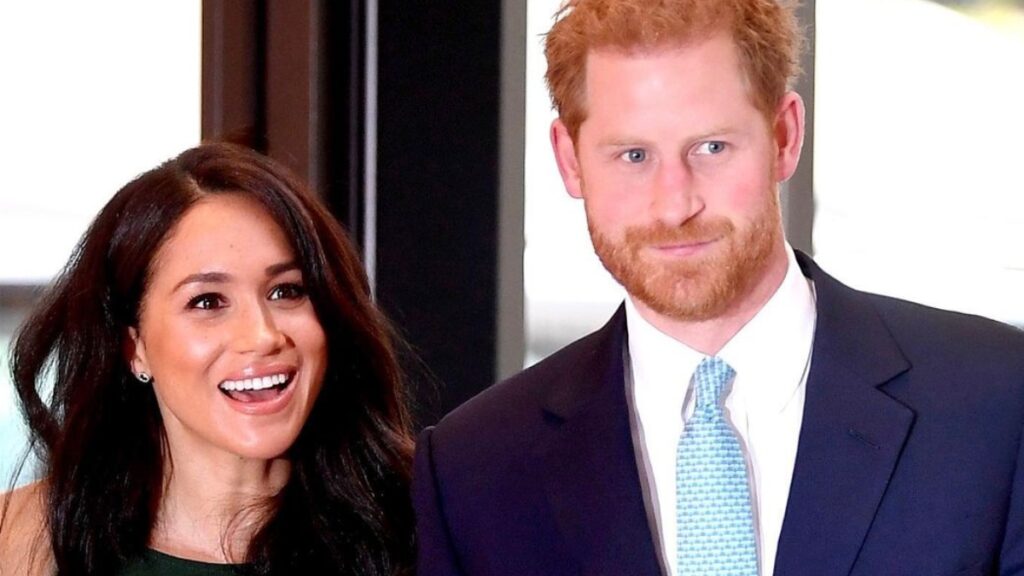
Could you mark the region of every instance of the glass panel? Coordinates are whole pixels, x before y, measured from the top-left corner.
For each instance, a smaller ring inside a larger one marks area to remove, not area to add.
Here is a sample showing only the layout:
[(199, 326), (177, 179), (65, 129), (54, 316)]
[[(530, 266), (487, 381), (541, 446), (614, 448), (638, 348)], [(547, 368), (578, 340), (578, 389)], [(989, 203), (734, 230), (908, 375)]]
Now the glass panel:
[[(23, 320), (35, 298), (29, 291), (0, 286), (0, 353), (0, 420), (0, 493), (6, 489), (18, 463), (21, 455), (25, 453), (27, 442), (26, 428), (19, 410), (14, 389), (10, 382), (10, 371), (8, 351), (10, 342), (16, 328)], [(33, 476), (32, 463), (28, 462), (22, 476), (27, 479)]]
[(1024, 326), (1024, 197), (1019, 172), (1024, 127), (1024, 1), (936, 2), (923, 0), (817, 0), (815, 199), (814, 245), (816, 258), (832, 273), (856, 287), (947, 308), (979, 314)]
[(527, 15), (527, 52), (525, 160), (525, 230), (524, 279), (525, 289), (527, 366), (532, 364), (565, 345), (603, 325), (624, 297), (622, 289), (603, 268), (591, 245), (582, 203), (568, 196), (559, 177), (548, 137), (550, 123), (555, 117), (544, 81), (546, 62), (543, 55), (543, 35), (550, 27), (561, 0), (529, 0)]
[(158, 2), (121, 0), (98, 3), (0, 2), (0, 75), (4, 88), (0, 93), (0, 195), (0, 310), (0, 432), (0, 487), (5, 485), (24, 439), (6, 365), (9, 335), (30, 304), (21, 295), (33, 293), (25, 287), (46, 285), (65, 263), (73, 247), (97, 211), (120, 186), (139, 173), (200, 141), (201, 0), (166, 0)]

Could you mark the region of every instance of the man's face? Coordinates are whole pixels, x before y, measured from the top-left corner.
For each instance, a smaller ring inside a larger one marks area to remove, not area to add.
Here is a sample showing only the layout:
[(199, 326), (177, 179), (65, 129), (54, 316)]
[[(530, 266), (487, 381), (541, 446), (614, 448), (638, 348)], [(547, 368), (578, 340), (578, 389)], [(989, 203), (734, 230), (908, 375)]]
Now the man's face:
[(786, 178), (794, 171), (800, 147), (788, 141), (802, 136), (802, 111), (797, 95), (788, 94), (774, 123), (752, 104), (732, 40), (725, 34), (692, 45), (634, 53), (607, 51), (591, 52), (587, 64), (586, 105), (588, 112), (574, 145), (560, 120), (553, 127), (552, 136), (562, 176), (571, 195), (584, 199), (590, 233), (597, 253), (604, 265), (639, 303), (670, 319), (701, 322), (726, 315), (766, 288), (773, 291), (786, 271), (786, 260), (778, 202), (777, 177)]

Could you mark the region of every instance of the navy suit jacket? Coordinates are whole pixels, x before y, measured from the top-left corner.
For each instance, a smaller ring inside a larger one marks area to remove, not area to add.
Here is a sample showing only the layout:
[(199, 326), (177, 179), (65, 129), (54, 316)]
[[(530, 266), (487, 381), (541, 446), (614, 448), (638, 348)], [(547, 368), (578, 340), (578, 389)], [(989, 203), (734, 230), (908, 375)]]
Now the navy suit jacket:
[[(830, 277), (801, 253), (801, 268), (815, 283), (818, 314), (797, 455), (774, 574), (829, 576), (1024, 574), (1024, 332), (991, 321), (852, 290)], [(659, 575), (661, 571), (644, 504), (630, 430), (623, 361), (626, 322), (621, 308), (606, 326), (529, 369), (484, 391), (420, 436), (414, 473), (419, 576)]]

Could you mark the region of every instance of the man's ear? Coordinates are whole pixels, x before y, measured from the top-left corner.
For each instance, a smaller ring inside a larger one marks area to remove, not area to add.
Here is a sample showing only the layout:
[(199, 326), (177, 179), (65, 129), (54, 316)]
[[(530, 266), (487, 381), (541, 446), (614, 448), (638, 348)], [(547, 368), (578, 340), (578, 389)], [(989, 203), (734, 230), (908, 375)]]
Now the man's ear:
[(776, 111), (773, 129), (777, 152), (775, 160), (776, 164), (776, 179), (781, 182), (789, 179), (797, 169), (803, 144), (805, 125), (805, 108), (801, 97), (795, 92), (789, 91), (783, 97)]
[(560, 174), (567, 192), (574, 198), (582, 198), (582, 177), (574, 143), (567, 128), (560, 118), (553, 121), (550, 132), (551, 142)]
[(124, 354), (126, 359), (133, 374), (138, 375), (142, 373), (152, 374), (147, 359), (145, 345), (141, 337), (137, 328), (133, 326), (128, 328), (128, 337), (124, 341)]

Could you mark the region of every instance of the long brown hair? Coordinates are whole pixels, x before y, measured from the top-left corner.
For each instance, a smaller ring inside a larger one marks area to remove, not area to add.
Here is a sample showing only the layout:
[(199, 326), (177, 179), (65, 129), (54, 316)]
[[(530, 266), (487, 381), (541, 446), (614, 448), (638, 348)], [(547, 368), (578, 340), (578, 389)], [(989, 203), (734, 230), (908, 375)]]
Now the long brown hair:
[[(412, 445), (411, 427), (393, 331), (372, 302), (366, 276), (351, 241), (325, 209), (293, 174), (272, 160), (243, 148), (222, 144), (205, 144), (187, 151), (125, 185), (99, 213), (55, 283), (17, 335), (12, 354), (14, 380), (47, 481), (48, 499), (46, 515), (59, 574), (111, 574), (145, 549), (161, 496), (165, 435), (153, 390), (133, 381), (123, 350), (129, 327), (137, 326), (140, 304), (152, 272), (153, 258), (172, 228), (198, 199), (214, 193), (244, 194), (260, 203), (289, 238), (318, 318), (328, 339), (328, 364), (323, 387), (310, 416), (289, 454), (293, 467), (289, 481), (268, 506), (265, 522), (250, 544), (246, 569), (257, 574), (281, 573), (387, 575), (411, 571), (413, 519), (408, 493)], [(52, 400), (45, 400), (41, 388), (48, 376), (53, 382)]]

